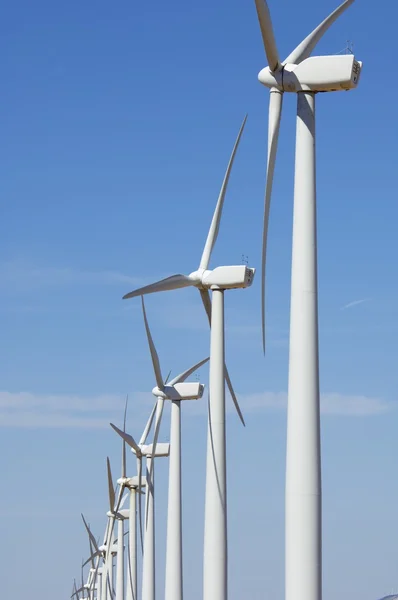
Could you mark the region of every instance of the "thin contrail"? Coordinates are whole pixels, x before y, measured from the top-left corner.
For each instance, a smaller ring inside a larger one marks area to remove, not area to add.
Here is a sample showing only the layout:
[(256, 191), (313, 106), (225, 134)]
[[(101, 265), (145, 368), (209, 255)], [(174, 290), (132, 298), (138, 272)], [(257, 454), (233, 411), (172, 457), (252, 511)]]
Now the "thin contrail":
[(363, 298), (365, 299), (361, 299), (353, 301), (341, 307), (341, 310), (344, 310), (361, 304), (366, 302), (370, 300), (370, 298)]

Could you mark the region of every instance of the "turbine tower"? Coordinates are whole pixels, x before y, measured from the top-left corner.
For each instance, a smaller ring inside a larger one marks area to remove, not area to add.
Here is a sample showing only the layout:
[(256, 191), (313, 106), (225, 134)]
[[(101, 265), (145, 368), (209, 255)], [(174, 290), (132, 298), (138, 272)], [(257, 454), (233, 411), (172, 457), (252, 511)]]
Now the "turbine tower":
[(265, 199), (262, 274), (262, 316), (263, 346), (265, 350), (265, 268), (269, 212), (281, 114), (283, 92), (297, 93), (297, 109), (291, 295), (288, 405), (285, 517), (285, 583), (287, 600), (322, 600), (321, 509), (321, 473), (318, 338), (316, 222), (315, 119), (315, 93), (355, 89), (358, 84), (362, 66), (353, 55), (309, 57), (316, 45), (330, 26), (355, 0), (346, 0), (300, 43), (284, 61), (280, 62), (269, 11), (266, 0), (255, 0), (265, 50), (269, 66), (259, 71), (258, 80), (270, 90), (267, 177)]

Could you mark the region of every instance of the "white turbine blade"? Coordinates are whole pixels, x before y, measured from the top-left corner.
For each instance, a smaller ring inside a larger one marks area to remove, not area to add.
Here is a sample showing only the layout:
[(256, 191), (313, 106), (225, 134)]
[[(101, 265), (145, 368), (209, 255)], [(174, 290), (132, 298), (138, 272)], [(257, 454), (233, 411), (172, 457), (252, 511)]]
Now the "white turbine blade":
[(127, 497), (127, 495), (123, 497), (125, 486), (122, 484), (119, 489), (118, 499), (114, 508), (112, 511), (115, 515), (118, 514), (119, 510), (123, 505)]
[(236, 396), (230, 378), (226, 365), (224, 365), (224, 368), (225, 380), (234, 404), (235, 408), (242, 423), (245, 427), (245, 422)]
[(133, 600), (137, 600), (135, 596), (135, 591), (133, 585), (131, 562), (130, 543), (127, 543), (127, 571), (128, 569), (127, 577), (129, 584), (130, 590), (130, 594), (127, 594), (127, 598), (129, 595)]
[(186, 287), (194, 285), (192, 281), (189, 277), (181, 274), (177, 274), (166, 278), (159, 281), (155, 283), (142, 287), (127, 294), (122, 299), (127, 299), (136, 297), (152, 293), (165, 291), (169, 291)]
[(317, 44), (329, 28), (337, 19), (355, 0), (346, 0), (336, 9), (315, 29), (301, 42), (285, 60), (283, 63), (298, 64), (309, 57)]
[(84, 562), (82, 566), (84, 567), (85, 566), (89, 563), (91, 562), (92, 564), (92, 568), (94, 568), (94, 557), (95, 559), (98, 555), (98, 553), (97, 552), (93, 552), (88, 559)]
[[(109, 519), (108, 517), (104, 536), (103, 541), (103, 545), (106, 545), (108, 537), (109, 525)], [(99, 539), (98, 542), (99, 544)]]
[(93, 535), (83, 515), (84, 514), (81, 514), (86, 530), (93, 545), (96, 551), (96, 552), (100, 552), (98, 548), (98, 546), (94, 536)]
[[(90, 556), (91, 558), (94, 553), (93, 546), (91, 541), (89, 538), (89, 546), (90, 552)], [(92, 558), (91, 561), (92, 567), (94, 567), (94, 558)]]
[[(234, 404), (239, 417), (243, 425), (245, 426), (245, 422), (241, 411), (239, 406), (238, 401), (233, 388), (226, 365), (224, 365), (224, 374), (226, 382)], [(208, 290), (200, 290), (202, 301), (207, 314), (210, 326), (211, 326), (211, 315), (212, 307), (211, 302), (210, 295)]]
[[(116, 517), (114, 512), (110, 518), (109, 516), (108, 523), (108, 527), (106, 544), (106, 548), (104, 558), (103, 576), (108, 583), (109, 575), (109, 561), (112, 560), (112, 551), (111, 551), (113, 544), (113, 531), (115, 523)], [(113, 597), (112, 590), (110, 589), (111, 598)]]
[(271, 71), (275, 71), (280, 65), (279, 56), (275, 40), (270, 12), (266, 0), (255, 0), (256, 9), (262, 35), (264, 47), (268, 61), (268, 65)]
[(152, 424), (156, 410), (157, 402), (155, 402), (149, 418), (139, 441), (139, 446), (145, 444), (147, 438), (152, 425)]
[[(163, 412), (164, 404), (164, 398), (158, 398), (156, 405), (156, 414), (154, 435), (152, 445), (152, 453), (150, 466), (150, 470), (149, 485), (154, 485), (154, 461), (156, 454), (156, 447), (158, 439)], [(148, 502), (146, 502), (145, 525), (146, 526), (148, 522)], [(148, 478), (147, 480), (147, 486), (148, 484)]]
[[(143, 537), (142, 514), (142, 502), (141, 500), (142, 496), (141, 492), (142, 480), (142, 458), (137, 459), (138, 482), (138, 488), (139, 492), (138, 497), (138, 510), (139, 524), (140, 536), (141, 550), (143, 553)], [(156, 408), (156, 403), (155, 406)]]
[(160, 390), (163, 390), (164, 386), (163, 380), (161, 372), (159, 359), (153, 340), (150, 330), (146, 314), (144, 299), (143, 295), (141, 298), (142, 302), (142, 307), (145, 326), (146, 332), (152, 360), (155, 375), (157, 386)]
[(95, 566), (95, 571), (93, 575), (90, 587), (90, 591), (93, 591), (94, 587), (95, 589), (96, 580), (98, 572), (99, 564), (100, 564), (100, 560), (98, 557), (96, 568)]
[[(126, 443), (124, 439), (123, 438), (122, 445), (122, 478), (126, 478)], [(126, 398), (124, 414), (123, 425), (123, 432), (126, 433), (126, 420), (127, 414), (128, 400), (128, 396), (127, 394)]]
[(261, 286), (262, 302), (261, 306), (262, 312), (262, 335), (263, 351), (265, 354), (265, 275), (268, 228), (273, 180), (276, 157), (281, 117), (283, 94), (276, 89), (272, 89), (270, 95), (269, 113), (268, 134), (268, 148), (267, 173), (264, 212), (263, 237), (262, 252), (262, 281)]
[(181, 382), (183, 382), (192, 374), (204, 364), (209, 361), (209, 357), (207, 357), (189, 369), (177, 376), (169, 382), (170, 387), (171, 386)]
[(107, 457), (107, 465), (108, 487), (108, 492), (109, 498), (110, 512), (114, 511), (115, 507), (115, 493), (113, 485), (113, 481), (112, 477), (111, 468), (109, 457)]
[(155, 456), (156, 454), (156, 447), (158, 439), (160, 428), (163, 411), (164, 405), (164, 399), (162, 398), (158, 398), (157, 402), (156, 413), (156, 418), (154, 436), (152, 446), (152, 460)]
[(132, 436), (124, 432), (114, 425), (114, 424), (110, 423), (111, 427), (117, 432), (135, 452), (136, 454), (140, 454), (141, 451), (139, 447)]
[(227, 168), (222, 185), (216, 206), (211, 224), (201, 259), (199, 269), (207, 270), (210, 260), (212, 251), (214, 247), (218, 234), (225, 196), (231, 171), (235, 157), (247, 118), (247, 115), (246, 115), (241, 126), (236, 140), (234, 146)]
[(119, 504), (118, 510), (123, 508), (124, 505), (126, 501), (129, 496), (129, 494), (125, 494), (122, 498), (122, 494), (120, 495), (121, 499), (120, 506)]

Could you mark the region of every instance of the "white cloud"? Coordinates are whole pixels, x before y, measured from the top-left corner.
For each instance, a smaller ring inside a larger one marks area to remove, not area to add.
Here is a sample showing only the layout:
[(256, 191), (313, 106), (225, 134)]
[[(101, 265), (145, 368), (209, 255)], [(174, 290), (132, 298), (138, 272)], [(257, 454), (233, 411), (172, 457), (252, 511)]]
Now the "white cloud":
[[(382, 414), (390, 411), (393, 407), (391, 403), (379, 398), (361, 395), (354, 395), (335, 393), (321, 393), (321, 413), (325, 415), (356, 416), (366, 416)], [(279, 393), (265, 392), (240, 397), (240, 404), (243, 412), (257, 412), (269, 409), (279, 410), (281, 409), (285, 410), (287, 405), (287, 395), (284, 391)]]
[(75, 269), (67, 267), (39, 267), (33, 266), (22, 261), (11, 261), (0, 263), (0, 288), (14, 292), (46, 287), (80, 285), (103, 285), (128, 284), (133, 286), (141, 284), (141, 280), (116, 271), (108, 270), (100, 270), (96, 271)]
[[(109, 427), (109, 422), (121, 423), (125, 398), (121, 395), (113, 394), (93, 396), (63, 395), (48, 395), (25, 392), (13, 392), (0, 391), (0, 427), (33, 428), (60, 428), (103, 429)], [(393, 404), (379, 398), (360, 395), (347, 395), (335, 393), (321, 395), (321, 411), (323, 415), (356, 416), (373, 416), (387, 413), (393, 409)], [(287, 395), (284, 391), (279, 393), (265, 392), (238, 396), (243, 414), (257, 413), (272, 410), (286, 410)], [(153, 396), (149, 393), (138, 392), (130, 396), (129, 413), (134, 415), (135, 426), (139, 430), (143, 427), (153, 405)], [(193, 418), (206, 415), (207, 395), (202, 401), (186, 403), (185, 414)], [(235, 410), (230, 399), (226, 404), (229, 414)]]
[[(85, 428), (89, 429), (108, 428), (111, 420), (119, 424), (123, 415), (125, 399), (122, 395), (112, 394), (94, 396), (62, 395), (54, 395), (36, 394), (28, 392), (19, 392), (13, 393), (5, 391), (0, 391), (0, 427), (45, 428)], [(134, 411), (134, 416), (140, 426), (148, 415), (153, 405), (153, 396), (149, 393), (137, 393), (130, 398), (129, 410)]]
[(357, 306), (366, 302), (370, 301), (370, 298), (363, 298), (365, 299), (361, 299), (353, 301), (341, 307), (341, 310), (345, 310)]

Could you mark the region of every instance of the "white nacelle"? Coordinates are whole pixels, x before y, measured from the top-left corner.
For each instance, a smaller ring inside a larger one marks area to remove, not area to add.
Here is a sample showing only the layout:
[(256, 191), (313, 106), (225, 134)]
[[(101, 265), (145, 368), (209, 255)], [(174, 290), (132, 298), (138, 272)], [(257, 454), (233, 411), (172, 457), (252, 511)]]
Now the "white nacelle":
[(178, 383), (171, 387), (176, 391), (176, 398), (172, 399), (179, 400), (196, 400), (201, 398), (203, 394), (204, 389), (204, 385), (197, 382), (181, 382), (183, 383)]
[(128, 519), (130, 514), (130, 510), (128, 509), (121, 509), (123, 510), (119, 510), (118, 513), (119, 514), (124, 518), (122, 519)]
[(284, 65), (283, 69), (274, 74), (270, 72), (269, 68), (264, 69), (258, 74), (259, 81), (268, 87), (275, 87), (286, 92), (294, 92), (305, 91), (320, 92), (345, 91), (353, 89), (357, 87), (359, 80), (362, 66), (361, 62), (355, 60), (354, 55), (339, 55), (335, 56), (319, 56), (311, 57), (305, 60), (298, 65), (290, 64)]
[[(129, 488), (137, 488), (139, 485), (139, 478), (138, 476), (134, 476), (130, 478), (119, 478), (116, 482), (120, 485), (124, 485)], [(141, 476), (141, 485), (143, 488), (146, 484), (146, 480), (145, 476)]]
[[(155, 452), (155, 456), (158, 457), (162, 457), (169, 456), (170, 447), (170, 443), (157, 443), (156, 445)], [(147, 445), (142, 448), (142, 453), (144, 456), (148, 456), (152, 457), (153, 448), (153, 444), (149, 444), (151, 445)]]
[(162, 391), (157, 387), (153, 388), (152, 393), (155, 397), (173, 401), (184, 400), (194, 400), (199, 399), (202, 397), (204, 389), (204, 385), (197, 382), (183, 382), (173, 385), (166, 385)]
[(254, 278), (255, 270), (244, 265), (237, 266), (225, 266), (219, 267), (205, 274), (202, 281), (203, 285), (210, 287), (214, 286), (223, 289), (245, 288), (251, 286)]

